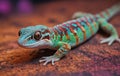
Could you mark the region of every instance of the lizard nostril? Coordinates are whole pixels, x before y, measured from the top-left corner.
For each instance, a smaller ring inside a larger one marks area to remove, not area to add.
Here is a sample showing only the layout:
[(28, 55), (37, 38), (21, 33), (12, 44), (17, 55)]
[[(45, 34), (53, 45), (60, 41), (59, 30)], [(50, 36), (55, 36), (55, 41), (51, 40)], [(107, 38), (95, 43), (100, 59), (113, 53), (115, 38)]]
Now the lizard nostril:
[(20, 36), (22, 32), (20, 30), (18, 33), (19, 37)]

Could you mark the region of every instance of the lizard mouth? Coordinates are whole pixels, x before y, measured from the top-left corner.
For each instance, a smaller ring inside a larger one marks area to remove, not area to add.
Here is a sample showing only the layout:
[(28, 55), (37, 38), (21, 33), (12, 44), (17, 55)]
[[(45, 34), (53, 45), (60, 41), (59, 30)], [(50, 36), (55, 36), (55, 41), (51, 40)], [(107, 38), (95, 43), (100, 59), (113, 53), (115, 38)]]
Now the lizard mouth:
[(52, 42), (47, 40), (40, 40), (40, 41), (30, 44), (23, 44), (24, 47), (31, 48), (41, 48), (42, 49), (47, 48), (52, 45)]
[(37, 46), (34, 46), (38, 43), (26, 44), (24, 41), (22, 44), (18, 42), (18, 44), (20, 47), (29, 48), (37, 48)]

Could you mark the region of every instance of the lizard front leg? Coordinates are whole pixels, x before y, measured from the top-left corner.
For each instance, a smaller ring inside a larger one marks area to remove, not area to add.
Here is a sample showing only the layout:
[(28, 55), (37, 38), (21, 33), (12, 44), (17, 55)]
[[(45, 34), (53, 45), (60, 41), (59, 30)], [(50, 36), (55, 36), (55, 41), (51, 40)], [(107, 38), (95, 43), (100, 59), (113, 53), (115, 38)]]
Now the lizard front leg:
[(67, 54), (71, 48), (72, 47), (68, 44), (63, 42), (59, 42), (57, 45), (59, 48), (54, 55), (46, 57), (41, 57), (44, 59), (40, 59), (39, 62), (46, 62), (42, 65), (45, 65), (50, 62), (52, 62), (52, 64), (53, 66), (55, 61), (59, 61), (60, 59), (61, 58)]

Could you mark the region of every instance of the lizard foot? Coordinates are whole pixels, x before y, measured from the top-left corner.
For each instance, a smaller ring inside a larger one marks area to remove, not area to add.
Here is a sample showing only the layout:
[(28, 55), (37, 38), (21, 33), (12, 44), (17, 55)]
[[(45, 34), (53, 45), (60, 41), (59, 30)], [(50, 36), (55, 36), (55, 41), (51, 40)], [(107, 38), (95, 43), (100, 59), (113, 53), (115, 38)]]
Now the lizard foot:
[(44, 65), (45, 65), (50, 62), (52, 62), (52, 65), (54, 65), (54, 62), (60, 60), (60, 58), (53, 56), (49, 56), (47, 57), (41, 57), (43, 58), (38, 61), (40, 62), (44, 62), (43, 66)]
[(100, 43), (108, 43), (108, 45), (110, 45), (115, 41), (119, 42), (120, 44), (120, 39), (117, 37), (111, 36), (111, 37), (104, 39), (102, 39)]

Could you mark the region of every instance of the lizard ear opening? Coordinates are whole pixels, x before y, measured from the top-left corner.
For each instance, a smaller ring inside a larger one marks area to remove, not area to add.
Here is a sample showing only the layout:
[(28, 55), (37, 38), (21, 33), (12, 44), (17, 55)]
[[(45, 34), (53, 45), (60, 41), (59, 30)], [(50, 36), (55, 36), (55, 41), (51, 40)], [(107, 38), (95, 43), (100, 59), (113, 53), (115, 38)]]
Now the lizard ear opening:
[(34, 39), (38, 41), (39, 40), (40, 40), (42, 36), (40, 31), (36, 31), (34, 34)]

